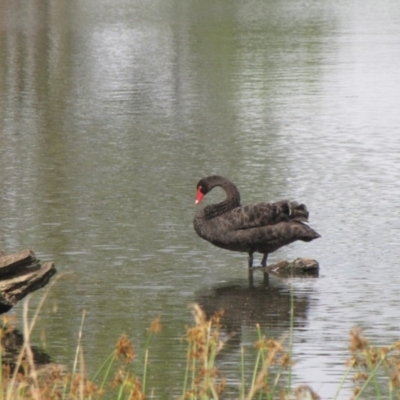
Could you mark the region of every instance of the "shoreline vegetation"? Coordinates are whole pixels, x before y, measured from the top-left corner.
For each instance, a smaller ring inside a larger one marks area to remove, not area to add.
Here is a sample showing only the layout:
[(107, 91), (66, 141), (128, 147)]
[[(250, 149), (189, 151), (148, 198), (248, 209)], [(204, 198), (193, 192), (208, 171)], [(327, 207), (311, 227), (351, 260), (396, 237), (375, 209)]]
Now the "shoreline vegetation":
[[(154, 338), (162, 329), (160, 317), (154, 318), (147, 331), (147, 339), (137, 355), (136, 348), (125, 333), (119, 338), (114, 349), (92, 377), (87, 376), (81, 340), (85, 316), (83, 312), (72, 371), (65, 371), (64, 367), (52, 363), (40, 364), (39, 359), (40, 354), (30, 343), (31, 334), (49, 288), (39, 303), (32, 319), (28, 319), (29, 298), (25, 301), (23, 309), (23, 340), (16, 340), (20, 345), (12, 358), (7, 356), (7, 346), (16, 332), (11, 318), (4, 315), (1, 330), (1, 349), (0, 400), (45, 399), (75, 399), (84, 400), (95, 399), (140, 400), (157, 398), (157, 393), (147, 385), (148, 369), (151, 356), (151, 345)], [(261, 399), (298, 400), (317, 400), (321, 397), (308, 385), (292, 387), (292, 367), (295, 363), (292, 359), (293, 335), (293, 307), (291, 314), (290, 331), (287, 338), (278, 340), (263, 336), (259, 324), (255, 327), (258, 338), (254, 345), (256, 353), (252, 371), (245, 371), (245, 349), (242, 345), (240, 360), (237, 360), (238, 372), (236, 393), (231, 395), (232, 385), (228, 386), (222, 369), (218, 367), (217, 357), (225, 344), (221, 338), (221, 321), (223, 309), (208, 318), (198, 304), (192, 304), (194, 324), (186, 328), (184, 339), (187, 344), (186, 365), (182, 373), (182, 391), (170, 397), (182, 400), (234, 399), (239, 400)], [(365, 398), (386, 399), (400, 399), (400, 340), (388, 346), (378, 347), (370, 345), (360, 329), (354, 328), (350, 333), (349, 357), (345, 374), (331, 398), (338, 399), (343, 386), (350, 381), (353, 386), (352, 400)]]

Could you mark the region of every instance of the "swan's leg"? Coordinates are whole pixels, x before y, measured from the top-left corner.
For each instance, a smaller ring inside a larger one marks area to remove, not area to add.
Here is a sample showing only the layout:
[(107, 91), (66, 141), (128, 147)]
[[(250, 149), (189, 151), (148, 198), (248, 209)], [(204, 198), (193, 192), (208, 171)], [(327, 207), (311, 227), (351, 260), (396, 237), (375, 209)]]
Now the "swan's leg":
[(269, 285), (269, 274), (265, 272), (263, 274), (263, 283), (264, 287), (268, 287)]
[(249, 286), (252, 287), (253, 287), (253, 254), (254, 253), (250, 252), (248, 254), (248, 274)]
[(252, 287), (254, 286), (253, 281), (254, 283), (253, 274), (253, 269), (251, 268), (248, 269), (248, 273), (249, 287), (253, 288)]
[[(267, 288), (269, 281), (269, 276), (267, 271), (266, 273), (265, 269), (263, 273), (264, 275), (264, 284)], [(261, 265), (264, 269), (266, 266), (267, 261), (268, 253), (265, 253), (263, 256)]]
[(262, 267), (266, 267), (267, 260), (268, 254), (269, 253), (265, 253), (263, 256), (261, 264)]
[(248, 266), (249, 270), (252, 269), (253, 263), (253, 253), (247, 253), (249, 254), (248, 261)]

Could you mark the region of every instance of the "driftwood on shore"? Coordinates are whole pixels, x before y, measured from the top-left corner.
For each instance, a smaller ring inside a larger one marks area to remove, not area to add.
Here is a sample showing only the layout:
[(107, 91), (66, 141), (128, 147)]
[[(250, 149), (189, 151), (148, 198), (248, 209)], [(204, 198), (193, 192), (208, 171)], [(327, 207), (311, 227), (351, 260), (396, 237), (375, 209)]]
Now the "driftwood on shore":
[(9, 255), (0, 255), (0, 314), (7, 312), (20, 300), (30, 293), (39, 289), (46, 285), (50, 279), (56, 272), (53, 262), (46, 262), (41, 264), (40, 260), (36, 259), (34, 252), (28, 248), (18, 253)]

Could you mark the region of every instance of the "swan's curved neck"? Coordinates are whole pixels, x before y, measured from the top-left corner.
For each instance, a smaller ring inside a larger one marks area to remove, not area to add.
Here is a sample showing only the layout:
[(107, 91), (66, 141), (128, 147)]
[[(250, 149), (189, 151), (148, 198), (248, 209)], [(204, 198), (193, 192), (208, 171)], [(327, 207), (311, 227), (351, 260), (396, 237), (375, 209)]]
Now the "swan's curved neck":
[(232, 182), (225, 180), (214, 183), (216, 184), (210, 186), (210, 190), (215, 187), (220, 187), (224, 190), (226, 194), (226, 199), (218, 203), (209, 205), (204, 208), (204, 214), (207, 220), (216, 217), (237, 207), (240, 206), (240, 194), (236, 186)]

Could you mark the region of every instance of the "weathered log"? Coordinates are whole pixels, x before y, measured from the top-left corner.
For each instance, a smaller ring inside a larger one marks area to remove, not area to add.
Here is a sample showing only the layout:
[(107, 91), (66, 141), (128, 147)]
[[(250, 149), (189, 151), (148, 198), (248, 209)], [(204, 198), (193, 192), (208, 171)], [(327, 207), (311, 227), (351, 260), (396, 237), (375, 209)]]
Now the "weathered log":
[(0, 256), (0, 314), (8, 311), (20, 300), (28, 294), (41, 288), (47, 284), (51, 278), (56, 272), (53, 262), (48, 262), (41, 264), (40, 260), (36, 259), (35, 255), (31, 249), (25, 249), (19, 253)]

